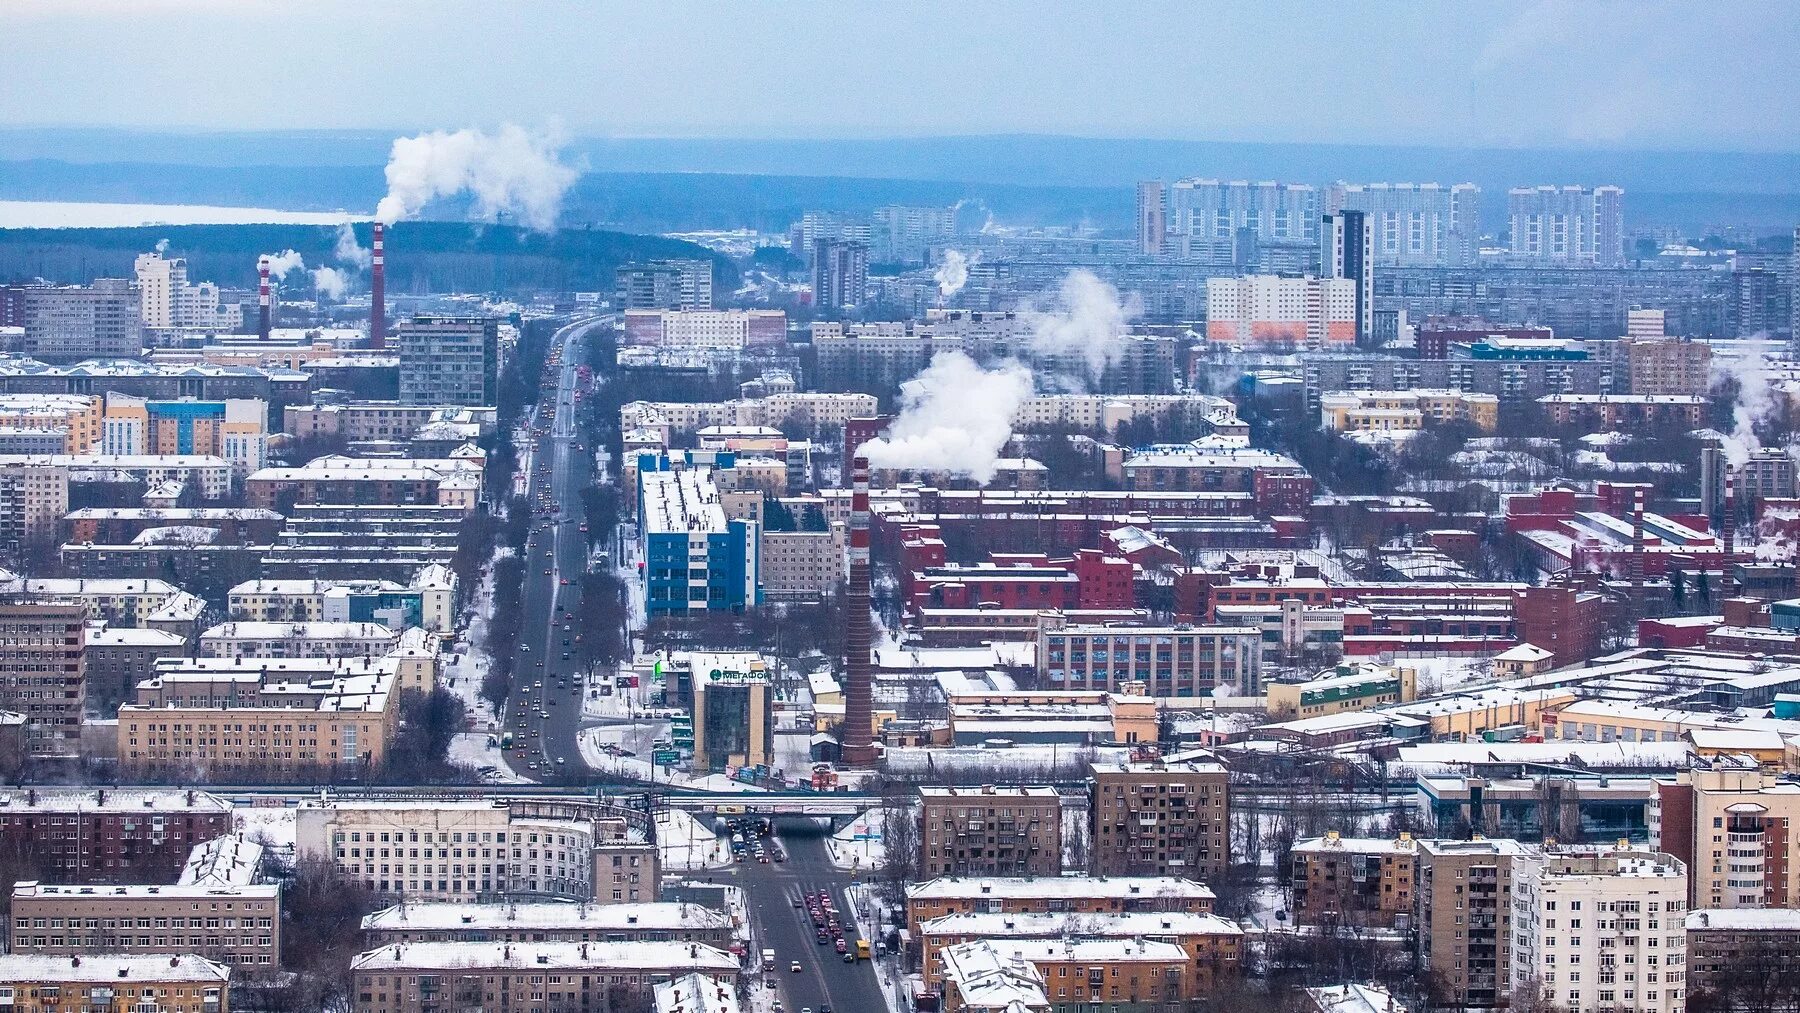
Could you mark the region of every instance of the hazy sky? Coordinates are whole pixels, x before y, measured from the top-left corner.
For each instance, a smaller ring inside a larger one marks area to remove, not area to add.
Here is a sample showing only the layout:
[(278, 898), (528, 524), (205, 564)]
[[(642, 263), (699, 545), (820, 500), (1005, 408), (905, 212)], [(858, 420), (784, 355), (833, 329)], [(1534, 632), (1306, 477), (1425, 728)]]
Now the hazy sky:
[(559, 120), (574, 134), (809, 137), (1032, 132), (1183, 139), (1800, 150), (1800, 20), (1792, 3), (1356, 3), (1155, 4), (1127, 2), (787, 3), (600, 3), (341, 0), (6, 0), (0, 7), (0, 125), (98, 125), (139, 127), (412, 129)]

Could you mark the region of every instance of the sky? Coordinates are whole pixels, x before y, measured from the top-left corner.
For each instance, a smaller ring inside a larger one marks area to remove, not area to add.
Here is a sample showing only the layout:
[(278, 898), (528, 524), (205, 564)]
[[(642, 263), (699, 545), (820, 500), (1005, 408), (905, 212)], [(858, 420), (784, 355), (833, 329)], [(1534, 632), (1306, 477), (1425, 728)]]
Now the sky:
[(497, 124), (557, 125), (578, 136), (838, 138), (1010, 133), (1280, 142), (1800, 151), (1800, 20), (1789, 3), (1341, 2), (1212, 4), (985, 2), (848, 3), (554, 2), (368, 0), (6, 0), (0, 11), (7, 65), (0, 75), (0, 125), (229, 130), (300, 129), (411, 130)]

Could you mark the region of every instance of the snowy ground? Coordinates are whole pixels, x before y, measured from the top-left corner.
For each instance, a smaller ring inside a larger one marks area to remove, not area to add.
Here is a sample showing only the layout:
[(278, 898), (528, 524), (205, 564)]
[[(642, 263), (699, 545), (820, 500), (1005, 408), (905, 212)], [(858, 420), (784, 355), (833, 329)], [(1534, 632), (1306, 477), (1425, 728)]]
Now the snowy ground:
[(1391, 662), (1394, 666), (1413, 668), (1417, 673), (1417, 692), (1420, 698), (1444, 692), (1472, 689), (1497, 680), (1492, 659), (1485, 657), (1468, 657), (1438, 656), (1417, 658), (1405, 657), (1396, 658)]
[(857, 816), (851, 824), (826, 839), (826, 847), (834, 866), (842, 869), (866, 871), (878, 868), (886, 862), (885, 850), (881, 837), (883, 818), (881, 810), (875, 808)]
[(1063, 865), (1066, 870), (1084, 870), (1088, 867), (1087, 844), (1089, 838), (1089, 811), (1081, 805), (1068, 806), (1066, 798), (1061, 815)]
[[(449, 753), (450, 761), (494, 769), (490, 779), (498, 782), (525, 783), (529, 780), (511, 771), (501, 748), (487, 743), (490, 732), (497, 735), (502, 726), (501, 718), (480, 694), (480, 686), (492, 662), (488, 647), (488, 617), (492, 615), (494, 602), (493, 561), (489, 562), (470, 601), (466, 650), (456, 654), (443, 666), (441, 684), (461, 699), (474, 723), (475, 731), (460, 733), (453, 739)], [(510, 548), (500, 547), (495, 552), (494, 561), (511, 553)]]
[[(884, 936), (882, 926), (890, 922), (889, 914), (879, 898), (875, 887), (867, 883), (856, 883), (845, 888), (860, 938), (870, 939), (874, 948)], [(906, 977), (900, 954), (882, 953), (871, 959), (888, 1010), (892, 1013), (909, 1013), (911, 1005), (907, 998), (910, 992), (906, 984)]]
[(718, 836), (708, 827), (689, 813), (679, 810), (667, 810), (656, 815), (656, 832), (663, 870), (671, 871), (690, 871), (727, 867), (731, 864), (730, 846), (727, 840)]

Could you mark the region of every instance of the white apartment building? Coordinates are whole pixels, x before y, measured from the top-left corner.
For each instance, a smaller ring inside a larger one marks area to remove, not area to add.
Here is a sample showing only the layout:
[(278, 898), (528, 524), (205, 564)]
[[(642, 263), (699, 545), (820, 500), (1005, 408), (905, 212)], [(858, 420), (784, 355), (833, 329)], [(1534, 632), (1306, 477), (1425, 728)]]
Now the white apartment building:
[(1687, 868), (1670, 854), (1624, 848), (1564, 850), (1552, 846), (1514, 863), (1511, 922), (1513, 963), (1510, 980), (1515, 991), (1537, 987), (1547, 1005), (1570, 1010), (1657, 1013), (1678, 1013), (1685, 1009)]
[(1237, 417), (1236, 406), (1224, 398), (1194, 393), (1170, 394), (1080, 394), (1063, 393), (1037, 395), (1026, 399), (1014, 416), (1014, 426), (1025, 427), (1061, 426), (1087, 432), (1113, 433), (1120, 425), (1143, 418), (1167, 419), (1194, 427), (1196, 436), (1223, 436), (1248, 438), (1248, 426)]
[(740, 350), (744, 348), (782, 344), (786, 336), (786, 316), (784, 311), (747, 309), (710, 310), (633, 309), (625, 311), (624, 330), (629, 344), (696, 349)]
[(302, 803), (297, 818), (297, 853), (303, 858), (331, 858), (345, 875), (372, 889), (423, 899), (475, 898), (498, 893), (519, 892), (579, 897), (592, 897), (594, 837), (592, 830), (580, 821), (516, 819), (503, 804), (478, 800), (338, 800)]
[(1320, 192), (1311, 185), (1278, 182), (1192, 178), (1174, 181), (1167, 190), (1166, 225), (1178, 254), (1184, 257), (1227, 259), (1242, 230), (1246, 230), (1261, 244), (1318, 245), (1321, 211)]
[(1473, 182), (1447, 186), (1437, 183), (1384, 183), (1354, 184), (1339, 182), (1326, 188), (1324, 211), (1329, 215), (1344, 210), (1362, 211), (1371, 234), (1374, 263), (1380, 266), (1425, 267), (1457, 266), (1472, 263), (1478, 252), (1480, 236), (1479, 206), (1480, 190)]
[(234, 621), (212, 626), (199, 639), (199, 656), (217, 658), (377, 658), (386, 656), (398, 646), (402, 633), (373, 622), (331, 622)]
[(1511, 256), (1530, 263), (1548, 265), (1612, 267), (1622, 265), (1624, 230), (1622, 211), (1623, 190), (1612, 185), (1590, 189), (1579, 186), (1546, 186), (1512, 188), (1508, 194), (1508, 219)]
[(0, 463), (0, 547), (15, 552), (23, 545), (35, 540), (54, 537), (60, 519), (69, 509), (69, 470), (65, 465), (49, 461), (16, 460)]
[(218, 285), (208, 282), (190, 285), (185, 258), (165, 258), (160, 252), (139, 254), (134, 263), (134, 272), (140, 295), (140, 316), (145, 327), (161, 329), (202, 329), (228, 332), (237, 330), (242, 324), (241, 306), (233, 304), (221, 305)]
[(1207, 280), (1207, 339), (1212, 342), (1243, 345), (1278, 343), (1349, 346), (1357, 339), (1356, 281), (1349, 278), (1286, 277), (1271, 275), (1253, 275), (1233, 278), (1214, 277)]

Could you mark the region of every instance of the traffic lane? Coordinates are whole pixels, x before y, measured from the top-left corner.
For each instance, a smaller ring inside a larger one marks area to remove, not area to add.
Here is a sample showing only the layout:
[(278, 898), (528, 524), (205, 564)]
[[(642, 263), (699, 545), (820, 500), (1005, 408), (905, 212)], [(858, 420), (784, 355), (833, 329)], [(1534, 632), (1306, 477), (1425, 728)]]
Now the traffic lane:
[[(782, 867), (740, 864), (736, 867), (738, 884), (744, 889), (747, 905), (756, 924), (756, 946), (774, 950), (776, 969), (771, 975), (787, 1010), (795, 1013), (808, 1006), (816, 1012), (829, 1001), (829, 987), (823, 971), (810, 920), (804, 920), (806, 912), (793, 906), (793, 900), (803, 889), (795, 875), (778, 871)], [(802, 965), (802, 972), (792, 972), (792, 964), (797, 961)]]
[[(845, 938), (852, 947), (857, 936), (844, 888), (852, 881), (848, 873), (832, 865), (822, 843), (822, 829), (801, 822), (781, 827), (780, 838), (790, 860), (770, 865), (739, 864), (739, 880), (745, 886), (753, 917), (771, 929), (771, 937), (800, 947), (800, 957), (784, 955), (778, 945), (777, 955), (782, 977), (816, 979), (813, 985), (796, 984), (791, 988), (800, 1006), (813, 1006), (816, 1013), (822, 1002), (849, 1013), (883, 1008), (884, 999), (872, 966), (864, 960), (847, 964), (829, 943), (819, 945), (815, 928), (805, 907), (795, 907), (794, 899), (827, 890), (845, 928)], [(800, 959), (805, 971), (798, 976), (787, 970), (792, 959)]]

